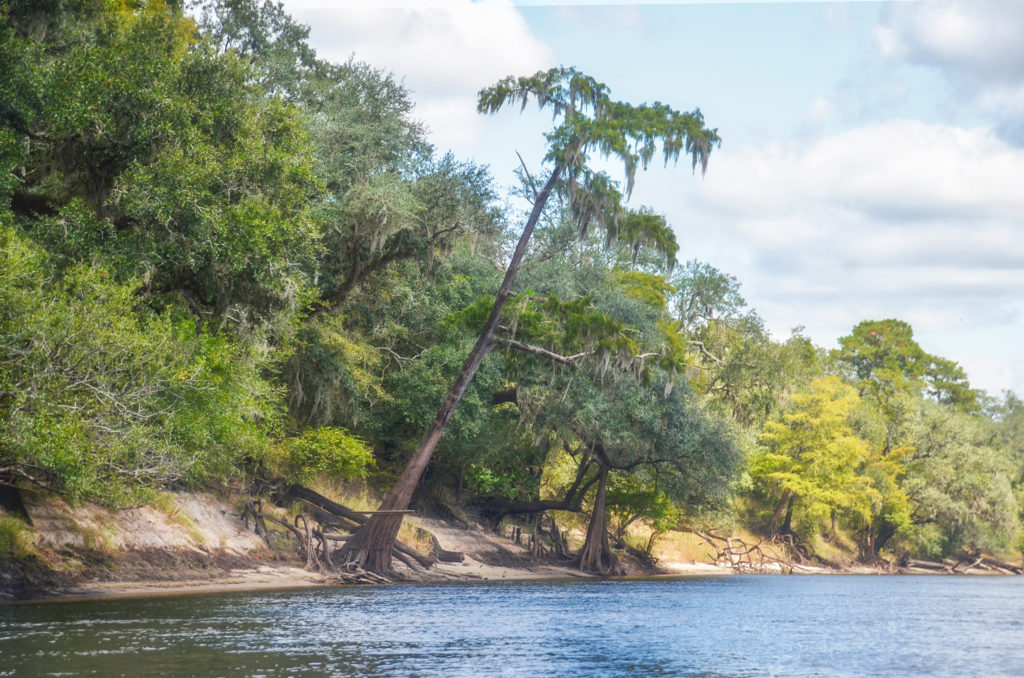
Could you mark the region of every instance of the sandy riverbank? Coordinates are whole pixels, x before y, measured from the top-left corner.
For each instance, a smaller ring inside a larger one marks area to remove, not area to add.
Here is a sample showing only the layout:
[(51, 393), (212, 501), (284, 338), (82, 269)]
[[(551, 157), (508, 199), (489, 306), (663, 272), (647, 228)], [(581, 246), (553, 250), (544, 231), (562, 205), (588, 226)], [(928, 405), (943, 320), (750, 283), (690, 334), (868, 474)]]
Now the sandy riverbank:
[[(292, 555), (283, 559), (282, 552), (294, 553), (291, 549), (273, 551), (242, 521), (227, 500), (207, 494), (183, 494), (169, 497), (160, 508), (146, 507), (116, 513), (90, 506), (72, 508), (55, 499), (33, 502), (29, 508), (36, 535), (34, 565), (0, 563), (0, 600), (128, 597), (291, 589), (351, 585), (338, 576), (305, 571)], [(438, 562), (427, 570), (412, 570), (395, 561), (398, 582), (462, 582), (581, 579), (589, 576), (573, 568), (535, 561), (525, 546), (473, 527), (459, 527), (437, 520), (417, 518), (417, 523), (433, 535), (442, 549), (463, 554), (461, 563)], [(735, 574), (737, 570), (708, 562), (677, 562), (662, 557), (655, 572), (625, 561), (629, 575), (719, 576)], [(794, 574), (884, 574), (881, 570), (869, 568), (834, 570), (823, 567), (791, 566)], [(939, 574), (933, 571), (902, 571), (906, 573)]]
[[(257, 568), (231, 570), (223, 575), (204, 579), (113, 581), (84, 582), (36, 599), (50, 601), (146, 597), (323, 588), (353, 585), (341, 583), (336, 577), (310, 572), (294, 566), (261, 566)], [(465, 562), (457, 564), (440, 563), (431, 568), (427, 576), (417, 576), (399, 580), (394, 583), (535, 581), (551, 581), (593, 578), (574, 569), (549, 565), (538, 565), (529, 569), (496, 566), (483, 563), (467, 558)], [(734, 574), (732, 570), (708, 564), (670, 564), (664, 575), (713, 576)]]
[[(208, 494), (183, 494), (170, 497), (161, 508), (147, 507), (114, 513), (94, 506), (72, 508), (56, 499), (33, 502), (29, 508), (36, 534), (37, 563), (49, 569), (0, 572), (0, 600), (109, 598), (292, 589), (338, 586), (347, 583), (337, 576), (306, 571), (295, 559), (283, 561), (241, 520), (227, 501)], [(417, 523), (436, 537), (440, 548), (464, 554), (461, 563), (439, 562), (427, 570), (411, 570), (395, 561), (398, 582), (463, 582), (582, 579), (590, 577), (574, 568), (534, 561), (526, 547), (477, 528), (457, 527), (438, 520), (418, 518)], [(661, 573), (694, 575), (731, 574), (730, 569), (702, 563), (665, 563)], [(633, 569), (631, 575), (656, 574)]]

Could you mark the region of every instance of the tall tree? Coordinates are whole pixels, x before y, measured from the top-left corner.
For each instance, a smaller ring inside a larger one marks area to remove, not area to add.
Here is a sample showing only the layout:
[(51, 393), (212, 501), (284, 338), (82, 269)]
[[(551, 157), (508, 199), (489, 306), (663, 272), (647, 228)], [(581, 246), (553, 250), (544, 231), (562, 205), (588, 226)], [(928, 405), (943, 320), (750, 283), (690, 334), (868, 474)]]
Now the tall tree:
[(849, 335), (840, 339), (840, 349), (832, 351), (832, 355), (855, 383), (861, 395), (872, 399), (889, 425), (889, 437), (885, 444), (889, 448), (899, 445), (900, 429), (915, 410), (914, 398), (925, 393), (938, 402), (949, 404), (964, 412), (977, 412), (980, 408), (977, 391), (971, 389), (964, 372), (958, 363), (926, 353), (914, 338), (912, 326), (895, 318), (878, 321), (861, 321)]
[(909, 438), (913, 447), (906, 457), (903, 487), (909, 501), (912, 521), (911, 548), (928, 557), (943, 557), (959, 548), (1009, 553), (1020, 532), (1017, 504), (1012, 485), (1019, 472), (1019, 453), (1005, 447), (991, 421), (983, 417), (967, 415), (948, 406), (923, 401), (909, 429)]
[(766, 485), (778, 501), (768, 525), (771, 534), (791, 533), (794, 514), (812, 527), (839, 511), (868, 518), (878, 494), (871, 485), (871, 479), (860, 472), (869, 455), (868, 443), (854, 434), (847, 421), (860, 401), (855, 390), (831, 376), (814, 380), (808, 391), (794, 394), (792, 406), (778, 420), (767, 422), (759, 441), (765, 448), (750, 460), (750, 472), (755, 482)]
[(65, 266), (102, 256), (121, 279), (137, 275), (146, 280), (144, 295), (161, 303), (187, 303), (201, 325), (209, 317), (238, 328), (276, 328), (302, 304), (314, 278), (315, 255), (320, 234), (309, 210), (322, 185), (313, 174), (314, 161), (298, 109), (256, 85), (250, 65), (232, 52), (219, 52), (175, 2), (105, 3), (77, 0), (65, 3), (5, 2), (0, 50), (18, 55), (0, 54), (0, 82), (11, 82), (17, 95), (7, 102), (0, 136), (17, 140), (11, 208), (18, 224)]
[(631, 193), (637, 169), (648, 165), (660, 145), (666, 162), (677, 159), (682, 152), (691, 156), (694, 170), (699, 163), (704, 172), (713, 146), (720, 142), (716, 131), (707, 128), (699, 111), (680, 113), (661, 103), (636, 106), (612, 100), (605, 85), (571, 68), (559, 67), (527, 77), (509, 77), (480, 92), (478, 112), (493, 113), (514, 102), (526, 106), (532, 98), (542, 108), (552, 109), (556, 123), (554, 129), (546, 135), (548, 146), (547, 161), (553, 166), (547, 180), (536, 192), (532, 210), (510, 260), (490, 314), (477, 341), (418, 448), (376, 514), (346, 543), (343, 556), (346, 563), (379, 572), (390, 571), (392, 547), (401, 523), (401, 515), (393, 512), (405, 509), (457, 405), (484, 358), (492, 348), (506, 301), (511, 294), (531, 237), (549, 197), (559, 182), (564, 182), (571, 212), (582, 234), (592, 226), (615, 227), (619, 219), (620, 195), (609, 178), (589, 167), (591, 156), (614, 157), (624, 162), (627, 196)]
[(759, 430), (789, 393), (820, 373), (818, 353), (812, 344), (796, 330), (786, 342), (774, 341), (765, 328), (762, 319), (742, 300), (737, 279), (706, 264), (692, 259), (679, 269), (671, 279), (674, 291), (672, 300), (678, 335), (692, 353), (691, 363), (697, 370), (693, 384), (712, 404), (731, 417), (742, 426)]
[(552, 423), (579, 441), (598, 473), (598, 483), (585, 540), (578, 557), (580, 569), (600, 575), (621, 575), (622, 569), (609, 544), (607, 490), (613, 476), (656, 479), (658, 485), (677, 506), (687, 508), (707, 507), (720, 503), (738, 466), (740, 457), (731, 436), (722, 421), (711, 416), (701, 408), (694, 393), (685, 385), (664, 389), (664, 374), (655, 376), (650, 383), (637, 382), (631, 374), (613, 373), (602, 376), (592, 372), (567, 378), (561, 399), (555, 391), (547, 414)]

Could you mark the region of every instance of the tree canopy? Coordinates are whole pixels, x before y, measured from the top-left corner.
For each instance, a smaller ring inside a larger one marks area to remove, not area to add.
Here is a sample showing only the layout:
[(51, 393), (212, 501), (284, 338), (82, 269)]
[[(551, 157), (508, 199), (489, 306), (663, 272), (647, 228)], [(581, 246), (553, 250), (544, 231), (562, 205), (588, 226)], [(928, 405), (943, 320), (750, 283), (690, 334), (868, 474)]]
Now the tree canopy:
[[(521, 167), (522, 185), (509, 193), (496, 186), (486, 168), (434, 147), (400, 75), (358, 60), (328, 63), (308, 45), (308, 31), (271, 0), (205, 0), (192, 5), (166, 0), (0, 0), (0, 496), (27, 488), (115, 506), (138, 505), (163, 490), (228, 485), (255, 492), (292, 483), (349, 482), (387, 496), (376, 516), (337, 553), (336, 563), (388, 570), (400, 511), (424, 506), (478, 515), (490, 528), (513, 519), (558, 554), (595, 573), (614, 574), (633, 533), (644, 535), (648, 557), (656, 538), (680, 526), (743, 530), (822, 562), (840, 552), (870, 562), (1020, 553), (1024, 502), (1024, 407), (1016, 394), (989, 395), (973, 387), (960, 364), (926, 351), (903, 319), (863, 320), (831, 350), (816, 346), (799, 328), (779, 338), (744, 300), (738, 278), (687, 255), (660, 206), (629, 204), (640, 170), (681, 159), (703, 174), (721, 140), (698, 109), (682, 113), (665, 104), (619, 102), (602, 82), (570, 66), (505, 78), (479, 92), (477, 111), (490, 116), (532, 105), (552, 114), (540, 168)], [(566, 541), (566, 523), (580, 527), (577, 542)]]

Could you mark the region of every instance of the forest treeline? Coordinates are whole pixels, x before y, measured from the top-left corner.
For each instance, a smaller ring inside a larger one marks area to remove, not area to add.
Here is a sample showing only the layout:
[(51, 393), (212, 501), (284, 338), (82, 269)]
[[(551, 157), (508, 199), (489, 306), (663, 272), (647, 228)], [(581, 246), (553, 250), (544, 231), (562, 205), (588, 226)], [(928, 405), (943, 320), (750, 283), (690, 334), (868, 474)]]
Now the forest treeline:
[[(678, 527), (741, 526), (765, 537), (785, 538), (810, 556), (836, 544), (870, 563), (904, 556), (935, 559), (963, 550), (1019, 557), (1024, 506), (1024, 403), (1011, 392), (994, 397), (971, 387), (960, 365), (922, 349), (907, 322), (865, 319), (828, 351), (799, 333), (777, 340), (743, 299), (737, 279), (683, 253), (658, 207), (630, 207), (625, 198), (661, 142), (666, 160), (682, 155), (713, 172), (716, 137), (697, 112), (678, 116), (660, 104), (630, 108), (602, 99), (602, 86), (569, 68), (504, 83), (481, 97), (482, 111), (532, 96), (565, 117), (548, 137), (548, 167), (523, 168), (508, 200), (484, 168), (433, 148), (399, 76), (359, 61), (325, 63), (306, 43), (308, 32), (272, 1), (211, 0), (187, 7), (173, 0), (0, 0), (0, 487), (9, 507), (16, 492), (43, 489), (69, 499), (121, 506), (143, 503), (159, 490), (226, 484), (308, 483), (319, 477), (368, 481), (386, 490), (412, 456), (488, 318), (517, 238), (546, 177), (550, 192), (488, 348), (415, 492), (418, 506), (463, 506), (491, 524), (557, 510), (588, 516), (581, 567), (607, 575), (619, 567), (608, 541), (624, 544), (631, 526), (643, 524), (653, 536)], [(574, 155), (590, 150), (626, 161), (624, 181), (589, 168)], [(587, 120), (576, 111), (576, 99), (599, 103)], [(625, 146), (608, 120), (630, 125)], [(676, 131), (659, 121), (684, 119), (695, 126)]]

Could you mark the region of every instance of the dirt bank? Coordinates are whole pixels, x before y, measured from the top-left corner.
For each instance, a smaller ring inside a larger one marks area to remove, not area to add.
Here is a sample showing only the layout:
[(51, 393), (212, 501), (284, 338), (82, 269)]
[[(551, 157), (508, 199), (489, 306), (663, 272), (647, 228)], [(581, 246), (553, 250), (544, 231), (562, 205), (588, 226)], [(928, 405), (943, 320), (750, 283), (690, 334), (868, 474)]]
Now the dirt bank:
[[(26, 504), (33, 528), (29, 553), (15, 559), (0, 550), (0, 600), (65, 597), (126, 596), (333, 586), (345, 583), (339, 577), (306, 571), (296, 555), (291, 536), (281, 532), (268, 544), (241, 517), (244, 500), (210, 493), (166, 494), (151, 506), (116, 512), (93, 506), (71, 507), (55, 497), (31, 496)], [(410, 581), (491, 581), (588, 577), (574, 568), (535, 561), (525, 546), (478, 528), (457, 527), (439, 520), (418, 518), (414, 521), (433, 536), (442, 550), (462, 553), (462, 562), (439, 562), (427, 570), (413, 570), (395, 561), (398, 577)], [(691, 551), (688, 558), (661, 555), (656, 571), (625, 559), (628, 574), (724, 575), (737, 571), (732, 568), (713, 564)], [(822, 574), (853, 571), (795, 565), (787, 571)], [(855, 573), (882, 571), (862, 568)]]
[[(304, 570), (288, 537), (281, 534), (279, 548), (270, 548), (241, 517), (240, 500), (208, 494), (163, 494), (156, 505), (116, 512), (90, 505), (72, 508), (56, 497), (31, 496), (26, 504), (33, 529), (29, 555), (14, 559), (0, 552), (0, 600), (47, 598), (174, 594), (178, 593), (273, 589), (339, 585), (339, 578)], [(478, 529), (459, 529), (437, 520), (420, 519), (420, 524), (436, 537), (441, 548), (464, 554), (461, 563), (437, 563), (427, 571), (413, 571), (396, 562), (396, 570), (403, 579), (415, 581), (462, 581), (573, 578), (587, 576), (570, 568), (533, 562), (525, 548)]]

